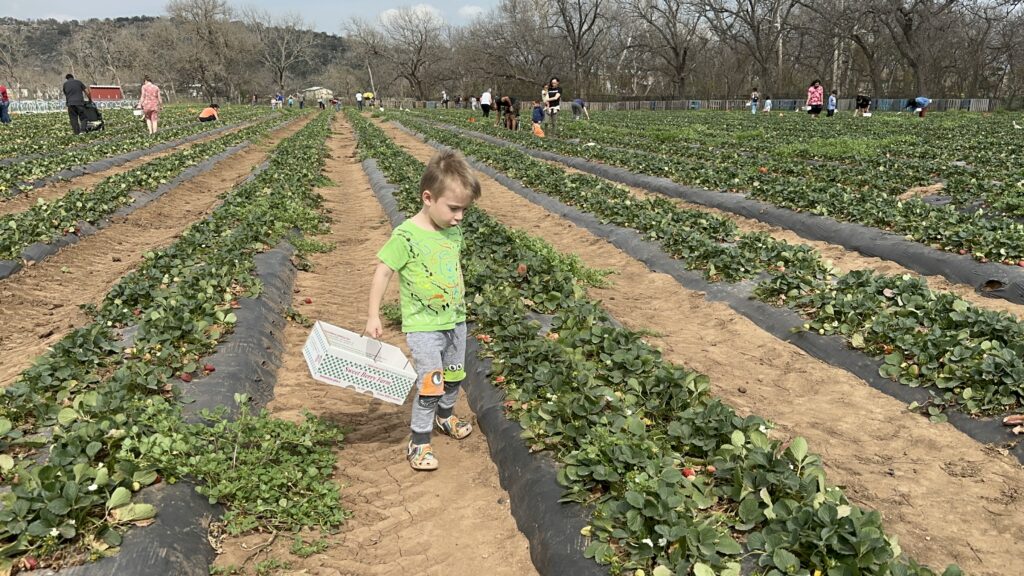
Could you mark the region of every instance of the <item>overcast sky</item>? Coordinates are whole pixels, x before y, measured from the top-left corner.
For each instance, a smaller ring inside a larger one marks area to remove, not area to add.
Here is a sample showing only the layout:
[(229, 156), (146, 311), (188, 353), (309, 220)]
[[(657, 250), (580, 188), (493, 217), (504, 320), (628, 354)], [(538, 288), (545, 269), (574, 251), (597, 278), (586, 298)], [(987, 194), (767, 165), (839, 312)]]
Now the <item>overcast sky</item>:
[[(228, 0), (233, 7), (253, 6), (278, 14), (288, 12), (298, 13), (317, 30), (330, 33), (340, 33), (342, 24), (355, 15), (373, 21), (385, 10), (417, 4), (424, 4), (435, 9), (445, 21), (454, 24), (465, 24), (475, 16), (497, 5), (498, 0), (431, 0), (427, 2), (392, 0), (255, 0), (236, 1)], [(42, 4), (35, 0), (0, 0), (3, 15), (23, 19), (39, 19), (54, 18), (62, 20), (144, 15), (161, 15), (165, 13), (166, 0), (138, 0), (130, 1), (96, 0), (85, 2), (78, 0), (48, 0)]]

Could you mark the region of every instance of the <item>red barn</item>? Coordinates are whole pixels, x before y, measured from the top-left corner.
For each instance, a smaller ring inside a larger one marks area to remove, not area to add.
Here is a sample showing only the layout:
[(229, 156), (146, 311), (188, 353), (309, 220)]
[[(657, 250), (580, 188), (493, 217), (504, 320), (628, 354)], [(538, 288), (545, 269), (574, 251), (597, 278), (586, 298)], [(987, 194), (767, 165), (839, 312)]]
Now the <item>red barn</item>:
[(97, 85), (89, 86), (90, 90), (92, 101), (118, 101), (124, 99), (124, 95), (120, 86)]

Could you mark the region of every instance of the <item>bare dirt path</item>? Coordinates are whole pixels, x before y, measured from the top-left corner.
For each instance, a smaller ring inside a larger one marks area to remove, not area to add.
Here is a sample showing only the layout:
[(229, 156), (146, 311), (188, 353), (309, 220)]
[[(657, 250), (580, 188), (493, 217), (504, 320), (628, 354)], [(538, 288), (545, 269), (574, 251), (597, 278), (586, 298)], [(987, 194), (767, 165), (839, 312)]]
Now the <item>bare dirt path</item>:
[[(895, 534), (907, 555), (941, 570), (948, 563), (958, 562), (971, 576), (999, 576), (1024, 572), (1020, 541), (1024, 515), (1024, 469), (1015, 460), (986, 449), (948, 424), (932, 424), (920, 416), (907, 412), (904, 404), (873, 389), (849, 373), (808, 356), (804, 352), (771, 336), (721, 303), (706, 301), (703, 294), (685, 289), (667, 275), (655, 273), (605, 241), (531, 203), (480, 173), (484, 193), (479, 206), (507, 225), (541, 237), (563, 252), (576, 254), (590, 267), (615, 270), (608, 287), (590, 291), (610, 313), (630, 328), (652, 330), (649, 340), (663, 351), (665, 358), (709, 375), (716, 394), (743, 414), (755, 413), (774, 421), (778, 437), (801, 435), (822, 456), (831, 482), (843, 486), (853, 502), (882, 512), (888, 533)], [(392, 126), (382, 125), (388, 135), (420, 160), (426, 161), (435, 150)]]
[[(299, 420), (307, 410), (349, 429), (338, 455), (336, 480), (342, 487), (342, 506), (353, 513), (337, 535), (304, 534), (307, 541), (322, 537), (330, 543), (327, 550), (304, 560), (289, 553), (291, 538), (281, 538), (244, 567), (250, 574), (255, 563), (270, 557), (290, 563), (287, 573), (332, 576), (436, 575), (455, 576), (535, 576), (525, 537), (518, 531), (509, 510), (507, 493), (499, 487), (495, 465), (489, 458), (486, 439), (478, 430), (462, 442), (436, 436), (433, 443), (441, 466), (435, 473), (417, 473), (410, 469), (403, 455), (408, 436), (409, 402), (400, 407), (312, 380), (301, 353), (309, 329), (290, 322), (284, 333), (286, 349), (270, 411), (279, 417)], [(349, 125), (337, 120), (329, 144), (331, 156), (324, 173), (337, 185), (319, 189), (334, 220), (330, 235), (318, 238), (337, 246), (331, 253), (310, 255), (313, 271), (297, 273), (295, 307), (306, 316), (360, 332), (366, 320), (366, 300), (378, 250), (392, 232), (355, 154), (355, 141)], [(225, 540), (217, 566), (240, 566), (251, 553), (243, 549), (268, 540), (263, 533)], [(403, 337), (394, 327), (386, 329), (385, 341), (402, 347), (408, 355)], [(461, 397), (455, 411), (465, 418), (472, 413)], [(393, 282), (387, 301), (397, 299), (397, 286)]]
[(41, 199), (49, 201), (63, 196), (73, 189), (89, 189), (108, 177), (131, 170), (151, 161), (231, 133), (240, 130), (241, 126), (236, 128), (159, 152), (147, 155), (139, 158), (102, 171), (91, 173), (61, 181), (31, 190), (7, 200), (0, 200), (0, 216), (17, 213), (25, 210), (36, 204)]
[(71, 330), (86, 325), (89, 320), (78, 306), (85, 303), (98, 304), (116, 281), (137, 266), (145, 253), (172, 243), (190, 224), (208, 215), (220, 202), (218, 195), (229, 190), (246, 178), (252, 169), (263, 161), (276, 143), (296, 132), (309, 121), (308, 116), (275, 131), (258, 145), (248, 147), (216, 164), (213, 169), (176, 187), (145, 207), (35, 265), (28, 266), (0, 284), (0, 387), (6, 387), (41, 354)]

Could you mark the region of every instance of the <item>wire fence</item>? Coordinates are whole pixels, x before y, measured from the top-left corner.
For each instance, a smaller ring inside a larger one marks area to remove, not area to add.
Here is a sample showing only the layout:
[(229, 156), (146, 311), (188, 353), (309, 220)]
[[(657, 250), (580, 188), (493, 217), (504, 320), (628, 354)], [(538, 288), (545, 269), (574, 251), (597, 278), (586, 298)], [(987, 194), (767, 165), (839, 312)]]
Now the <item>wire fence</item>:
[[(40, 100), (12, 100), (10, 104), (9, 112), (23, 114), (63, 112), (67, 110), (66, 100)], [(114, 100), (94, 101), (95, 105), (102, 110), (111, 109), (134, 108), (136, 100), (123, 100)]]
[[(750, 111), (750, 100), (735, 99), (731, 100), (685, 100), (646, 100), (607, 102), (587, 102), (586, 106), (592, 111), (615, 110), (648, 110), (652, 111), (675, 110), (693, 110)], [(1013, 109), (1007, 103), (999, 99), (977, 98), (963, 99), (934, 99), (929, 106), (929, 111), (948, 111), (991, 112), (1001, 109)], [(421, 101), (409, 98), (383, 98), (379, 103), (386, 108), (442, 108), (440, 101)], [(902, 111), (908, 99), (888, 99), (874, 99), (869, 108), (873, 111)], [(805, 99), (779, 99), (772, 101), (772, 111), (797, 111), (804, 107)], [(855, 109), (855, 100), (851, 98), (842, 98), (837, 100), (837, 109), (843, 111), (851, 111)], [(461, 102), (457, 107), (452, 101), (450, 108), (469, 108), (471, 103)], [(524, 110), (531, 107), (530, 102), (522, 101), (519, 106)], [(763, 110), (764, 101), (759, 104), (759, 111)], [(562, 101), (567, 105), (572, 101)]]

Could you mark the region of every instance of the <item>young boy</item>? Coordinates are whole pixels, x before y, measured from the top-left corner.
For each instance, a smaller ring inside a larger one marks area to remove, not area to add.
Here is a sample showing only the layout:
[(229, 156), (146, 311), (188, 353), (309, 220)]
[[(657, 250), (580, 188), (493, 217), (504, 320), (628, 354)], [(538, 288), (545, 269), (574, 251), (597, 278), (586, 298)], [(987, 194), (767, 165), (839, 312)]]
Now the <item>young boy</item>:
[(417, 374), (417, 392), (413, 402), (411, 422), (411, 439), (407, 448), (408, 461), (414, 470), (434, 470), (439, 466), (430, 444), (432, 430), (435, 425), (442, 433), (461, 440), (472, 433), (472, 425), (452, 414), (465, 373), (466, 311), (460, 256), (463, 239), (459, 224), (470, 205), (481, 196), (480, 185), (464, 158), (456, 152), (438, 153), (428, 164), (420, 182), (422, 209), (397, 227), (389, 240), (377, 255), (379, 259), (371, 286), (366, 334), (378, 339), (383, 333), (379, 310), (388, 282), (395, 271), (399, 273), (402, 322)]
[(832, 90), (829, 95), (827, 107), (827, 117), (831, 117), (835, 114), (837, 107), (837, 90)]
[(532, 130), (534, 134), (539, 136), (543, 134), (541, 126), (544, 120), (544, 109), (539, 101), (534, 100), (533, 103), (531, 121), (532, 119)]

